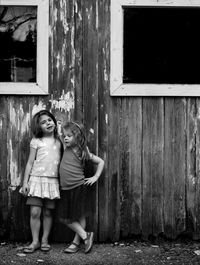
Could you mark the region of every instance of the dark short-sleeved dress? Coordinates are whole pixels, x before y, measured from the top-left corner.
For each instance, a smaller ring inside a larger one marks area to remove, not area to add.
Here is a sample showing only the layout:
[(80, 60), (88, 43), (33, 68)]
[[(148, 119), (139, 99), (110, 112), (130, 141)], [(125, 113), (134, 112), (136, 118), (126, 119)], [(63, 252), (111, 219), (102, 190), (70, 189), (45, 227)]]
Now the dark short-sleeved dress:
[(90, 186), (84, 185), (85, 181), (84, 180), (85, 176), (84, 175), (84, 169), (83, 164), (81, 160), (71, 148), (66, 148), (63, 155), (61, 162), (59, 171), (60, 175), (60, 184), (61, 188), (60, 195), (61, 198), (59, 202), (58, 209), (58, 214), (57, 218), (62, 222), (69, 223), (79, 220), (81, 217), (86, 216), (90, 215), (88, 214), (93, 211), (92, 202), (95, 197), (95, 186)]

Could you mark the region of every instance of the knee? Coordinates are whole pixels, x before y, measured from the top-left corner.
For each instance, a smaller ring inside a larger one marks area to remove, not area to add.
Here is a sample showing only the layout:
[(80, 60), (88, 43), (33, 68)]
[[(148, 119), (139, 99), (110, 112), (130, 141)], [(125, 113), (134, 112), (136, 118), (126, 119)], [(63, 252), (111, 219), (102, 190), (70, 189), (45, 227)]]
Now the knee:
[(43, 211), (43, 216), (46, 217), (52, 217), (52, 215), (51, 210), (44, 208)]
[(39, 219), (41, 214), (41, 209), (37, 207), (33, 207), (31, 210), (31, 218), (34, 219)]

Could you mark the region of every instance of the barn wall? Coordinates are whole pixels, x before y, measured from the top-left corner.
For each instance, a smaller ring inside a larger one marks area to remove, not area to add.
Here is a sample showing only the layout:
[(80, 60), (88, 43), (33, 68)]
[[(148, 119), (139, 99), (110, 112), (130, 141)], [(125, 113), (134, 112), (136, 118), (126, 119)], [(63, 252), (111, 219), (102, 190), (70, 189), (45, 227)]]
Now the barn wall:
[[(29, 151), (30, 131), (30, 121), (35, 112), (43, 108), (49, 109), (56, 117), (60, 125), (65, 119), (76, 119), (83, 120), (88, 131), (89, 148), (105, 160), (105, 169), (94, 190), (94, 202), (95, 209), (94, 216), (90, 218), (88, 226), (94, 230), (98, 241), (117, 240), (135, 235), (140, 235), (145, 238), (151, 235), (156, 236), (163, 235), (169, 238), (175, 238), (180, 235), (187, 232), (195, 239), (200, 239), (199, 169), (200, 153), (200, 103), (198, 98), (164, 97), (110, 97), (109, 85), (110, 57), (110, 0), (67, 0), (55, 1), (51, 0), (50, 4), (49, 71), (49, 96), (0, 96), (0, 225), (0, 237), (15, 240), (26, 240), (30, 239), (29, 220), (29, 212), (25, 204), (25, 198), (18, 193), (23, 176)], [(52, 240), (61, 241), (72, 238), (70, 231), (56, 223), (52, 232)]]

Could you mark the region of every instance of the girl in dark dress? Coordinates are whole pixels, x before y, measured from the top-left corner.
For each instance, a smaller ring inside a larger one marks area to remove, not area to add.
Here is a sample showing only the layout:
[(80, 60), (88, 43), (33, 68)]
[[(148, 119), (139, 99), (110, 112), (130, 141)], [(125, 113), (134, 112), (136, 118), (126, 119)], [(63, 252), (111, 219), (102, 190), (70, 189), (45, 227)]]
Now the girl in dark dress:
[[(94, 232), (85, 232), (86, 224), (86, 217), (91, 209), (89, 208), (90, 204), (90, 197), (89, 195), (91, 187), (98, 179), (103, 171), (104, 165), (104, 161), (99, 157), (89, 152), (86, 141), (85, 131), (83, 125), (79, 123), (75, 122), (68, 122), (63, 125), (63, 133), (65, 149), (62, 160), (60, 166), (60, 176), (61, 194), (61, 198), (60, 202), (62, 209), (59, 214), (59, 219), (62, 223), (66, 225), (75, 232), (74, 238), (70, 245), (63, 251), (66, 253), (73, 253), (78, 252), (81, 238), (85, 244), (85, 253), (88, 253), (91, 249), (93, 244)], [(86, 160), (90, 160), (97, 165), (96, 172), (93, 177), (85, 178), (84, 173), (84, 164)]]

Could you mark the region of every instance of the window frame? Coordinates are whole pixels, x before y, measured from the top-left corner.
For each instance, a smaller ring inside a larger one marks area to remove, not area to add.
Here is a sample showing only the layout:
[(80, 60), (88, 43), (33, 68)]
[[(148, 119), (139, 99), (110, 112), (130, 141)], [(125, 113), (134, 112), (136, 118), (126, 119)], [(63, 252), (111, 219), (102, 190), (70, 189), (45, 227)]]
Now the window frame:
[(36, 61), (37, 59), (36, 74), (36, 82), (32, 83), (24, 82), (0, 82), (0, 94), (33, 95), (48, 95), (48, 81), (49, 77), (48, 76), (49, 72), (48, 68), (49, 47), (48, 49), (49, 42), (48, 37), (49, 39), (49, 0), (1, 0), (0, 3), (1, 6), (37, 6), (37, 54)]
[(110, 57), (110, 95), (113, 96), (200, 96), (200, 84), (151, 84), (123, 83), (123, 7), (143, 6), (180, 7), (200, 7), (200, 3), (196, 0), (185, 1), (179, 0), (174, 0), (162, 2), (155, 2), (155, 0), (111, 0), (111, 6), (110, 10), (111, 16), (111, 34)]

